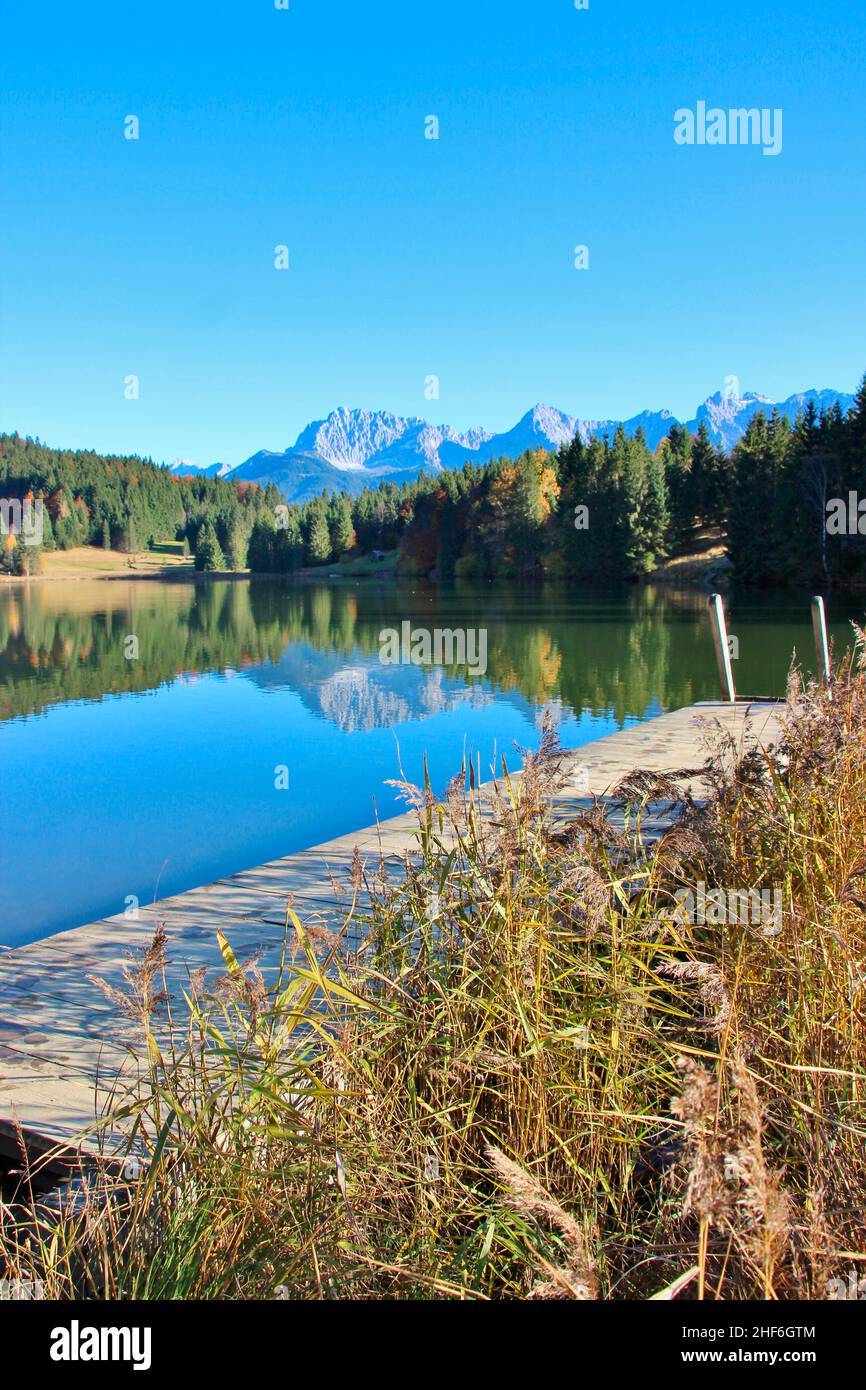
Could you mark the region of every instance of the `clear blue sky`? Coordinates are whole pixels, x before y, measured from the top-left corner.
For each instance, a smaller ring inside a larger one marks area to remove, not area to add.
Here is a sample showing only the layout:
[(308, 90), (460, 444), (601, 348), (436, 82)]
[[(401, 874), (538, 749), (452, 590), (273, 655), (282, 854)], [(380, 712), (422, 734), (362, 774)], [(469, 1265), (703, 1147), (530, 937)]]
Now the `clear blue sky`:
[[(297, 0), (282, 12), (269, 0), (148, 0), (145, 4), (41, 2), (8, 6), (0, 29), (3, 211), (0, 233), (0, 425), (57, 444), (235, 464), (259, 448), (286, 448), (304, 424), (338, 405), (391, 409), (464, 426), (508, 427), (538, 399), (581, 415), (612, 418), (666, 405), (684, 418), (729, 376), (778, 398), (809, 386), (853, 389), (866, 365), (866, 83), (866, 24), (855, 0), (727, 0), (723, 6), (684, 0), (595, 0), (581, 13), (570, 0)], [(772, 159), (753, 147), (677, 147), (673, 139), (675, 109), (708, 105), (783, 108), (783, 153)], [(142, 382), (139, 401), (124, 400), (123, 378), (134, 372)], [(573, 269), (573, 246), (590, 246), (590, 271)], [(275, 244), (290, 246), (290, 271), (273, 269)], [(439, 115), (439, 142), (424, 140), (424, 117)], [(126, 115), (140, 117), (140, 140), (122, 138)], [(424, 400), (427, 375), (439, 375), (441, 399)]]

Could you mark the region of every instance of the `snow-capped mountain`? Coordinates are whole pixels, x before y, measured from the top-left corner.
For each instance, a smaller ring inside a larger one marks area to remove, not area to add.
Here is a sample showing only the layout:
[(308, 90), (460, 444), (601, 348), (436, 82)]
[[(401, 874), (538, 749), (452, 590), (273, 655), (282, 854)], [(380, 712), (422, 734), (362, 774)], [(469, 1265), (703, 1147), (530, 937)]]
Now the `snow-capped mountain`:
[(483, 430), (477, 429), (461, 434), (446, 426), (434, 426), (417, 417), (402, 418), (389, 413), (339, 408), (323, 420), (313, 422), (301, 432), (291, 452), (317, 456), (337, 468), (347, 470), (366, 468), (374, 458), (387, 467), (411, 466), (421, 458), (434, 468), (440, 467), (437, 450), (444, 440), (454, 442), (460, 449), (474, 451), (489, 435)]
[(829, 410), (838, 400), (844, 412), (853, 402), (853, 395), (828, 389), (811, 390), (795, 394), (780, 402), (773, 402), (767, 396), (750, 392), (741, 397), (734, 394), (715, 393), (699, 406), (695, 420), (689, 422), (689, 428), (694, 431), (705, 421), (714, 443), (726, 449), (732, 448), (742, 436), (749, 423), (760, 410), (769, 415), (774, 409), (793, 422), (811, 400), (818, 411)]
[(741, 397), (734, 394), (717, 392), (701, 404), (698, 408), (695, 420), (688, 425), (696, 429), (705, 422), (713, 441), (726, 448), (732, 447), (742, 435), (749, 422), (761, 410), (771, 413), (774, 404), (766, 396), (750, 392)]
[(178, 459), (168, 466), (168, 470), (178, 476), (185, 477), (210, 477), (223, 478), (233, 471), (232, 467), (225, 463), (217, 462), (208, 466), (196, 464), (189, 459)]
[[(467, 461), (482, 463), (501, 457), (515, 458), (530, 448), (556, 449), (579, 433), (584, 442), (595, 436), (612, 435), (621, 423), (629, 436), (642, 429), (650, 449), (655, 449), (677, 418), (668, 410), (646, 410), (623, 421), (581, 418), (539, 403), (506, 432), (492, 433), (478, 426), (460, 433), (447, 425), (434, 425), (418, 417), (403, 418), (386, 411), (339, 409), (305, 427), (293, 446), (281, 451), (261, 450), (230, 472), (231, 478), (253, 480), (264, 486), (273, 481), (287, 499), (302, 502), (324, 490), (345, 490), (353, 495), (382, 477), (399, 483), (417, 477), (422, 470), (431, 473), (460, 467)], [(818, 410), (827, 410), (837, 401), (844, 412), (852, 403), (853, 395), (829, 389), (811, 389), (778, 402), (751, 391), (742, 396), (718, 392), (704, 400), (687, 426), (694, 433), (704, 422), (715, 445), (729, 450), (740, 438), (759, 409), (769, 413), (775, 408), (792, 422), (811, 400)], [(229, 472), (223, 464), (202, 471), (208, 476), (226, 476)]]

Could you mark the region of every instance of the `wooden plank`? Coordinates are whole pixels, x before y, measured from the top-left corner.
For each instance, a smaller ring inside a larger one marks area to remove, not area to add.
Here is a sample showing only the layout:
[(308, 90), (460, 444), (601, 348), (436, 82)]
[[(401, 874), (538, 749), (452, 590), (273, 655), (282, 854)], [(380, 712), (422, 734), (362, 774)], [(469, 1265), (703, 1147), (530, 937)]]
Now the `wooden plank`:
[[(99, 1111), (94, 1089), (97, 1075), (133, 1077), (144, 1040), (131, 1019), (122, 1016), (91, 977), (98, 976), (117, 989), (124, 989), (124, 970), (149, 943), (160, 924), (168, 936), (166, 979), (170, 995), (178, 998), (194, 970), (206, 968), (210, 981), (225, 973), (215, 934), (220, 927), (241, 959), (260, 952), (259, 967), (267, 979), (278, 967), (288, 902), (306, 925), (339, 928), (352, 900), (351, 878), (356, 849), (372, 882), (383, 870), (389, 879), (400, 879), (406, 858), (417, 850), (417, 814), (409, 811), (375, 825), (139, 908), (135, 918), (120, 914), (0, 954), (0, 1146), (15, 1153), (15, 1123), (40, 1144), (61, 1142), (86, 1151), (95, 1145), (84, 1134)], [(766, 744), (779, 734), (779, 704), (733, 705), (722, 701), (695, 705), (642, 722), (567, 753), (565, 783), (555, 799), (554, 816), (563, 822), (592, 804), (592, 797), (609, 796), (621, 779), (637, 768), (668, 773), (700, 768), (706, 756), (706, 735), (721, 729), (743, 740), (747, 734)], [(670, 806), (654, 802), (641, 818), (645, 841), (650, 846), (671, 824)], [(703, 788), (699, 775), (680, 776), (677, 783), (697, 797)], [(490, 783), (481, 789), (488, 814), (495, 806)], [(361, 891), (356, 908), (363, 913), (370, 899)], [(622, 812), (614, 811), (611, 823), (622, 825)]]

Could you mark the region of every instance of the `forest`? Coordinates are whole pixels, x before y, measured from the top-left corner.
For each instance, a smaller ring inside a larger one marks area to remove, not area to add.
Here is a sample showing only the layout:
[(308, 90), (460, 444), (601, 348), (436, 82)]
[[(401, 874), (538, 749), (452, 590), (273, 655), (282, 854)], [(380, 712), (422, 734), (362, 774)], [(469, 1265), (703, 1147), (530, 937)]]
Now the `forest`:
[[(302, 505), (284, 502), (274, 485), (175, 476), (148, 460), (55, 450), (16, 435), (0, 436), (0, 496), (43, 501), (44, 548), (96, 545), (132, 551), (169, 539), (183, 542), (200, 570), (244, 569), (287, 574), (357, 556), (396, 550), (401, 574), (484, 580), (513, 577), (607, 582), (638, 579), (672, 558), (690, 554), (699, 535), (715, 532), (724, 544), (737, 582), (763, 586), (859, 587), (866, 579), (866, 376), (849, 411), (816, 412), (812, 405), (792, 424), (780, 414), (757, 414), (730, 454), (716, 448), (704, 424), (693, 435), (676, 423), (652, 452), (640, 431), (630, 438), (621, 427), (610, 437), (574, 440), (556, 453), (541, 451), (428, 475), (400, 485), (383, 480), (353, 498), (344, 493), (322, 495)], [(14, 573), (38, 567), (38, 548), (5, 535), (1, 560)]]
[(0, 543), (0, 562), (15, 574), (39, 569), (39, 550), (68, 549), (86, 545), (134, 553), (168, 540), (182, 541), (191, 554), (213, 547), (213, 563), (206, 568), (245, 568), (248, 540), (256, 522), (266, 516), (273, 517), (281, 500), (275, 486), (263, 491), (257, 484), (177, 475), (150, 460), (50, 448), (35, 440), (8, 433), (0, 436), (0, 499), (19, 499), (32, 507), (41, 501), (42, 545), (24, 544), (6, 524)]

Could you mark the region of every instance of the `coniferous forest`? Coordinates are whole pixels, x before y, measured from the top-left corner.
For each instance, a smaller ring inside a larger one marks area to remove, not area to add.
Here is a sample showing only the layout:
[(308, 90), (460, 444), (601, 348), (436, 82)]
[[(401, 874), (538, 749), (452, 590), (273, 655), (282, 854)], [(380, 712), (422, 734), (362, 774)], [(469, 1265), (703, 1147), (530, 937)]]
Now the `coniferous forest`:
[[(715, 447), (704, 424), (694, 436), (678, 423), (652, 452), (640, 431), (630, 438), (621, 427), (610, 438), (575, 439), (556, 453), (538, 452), (420, 477), (403, 485), (382, 481), (353, 498), (344, 493), (320, 496), (302, 505), (284, 502), (274, 485), (176, 475), (148, 460), (53, 449), (17, 435), (0, 436), (0, 497), (43, 502), (43, 549), (98, 546), (135, 552), (168, 540), (183, 542), (202, 570), (244, 569), (291, 574), (303, 567), (332, 564), (347, 556), (397, 550), (401, 573), (484, 580), (506, 577), (572, 579), (586, 582), (639, 579), (667, 560), (691, 553), (698, 537), (714, 531), (726, 545), (734, 576), (740, 583), (764, 586), (860, 587), (866, 580), (866, 377), (849, 412), (808, 410), (791, 425), (783, 415), (758, 413), (730, 454)], [(37, 571), (40, 550), (7, 533), (2, 539), (2, 563), (13, 572)]]

